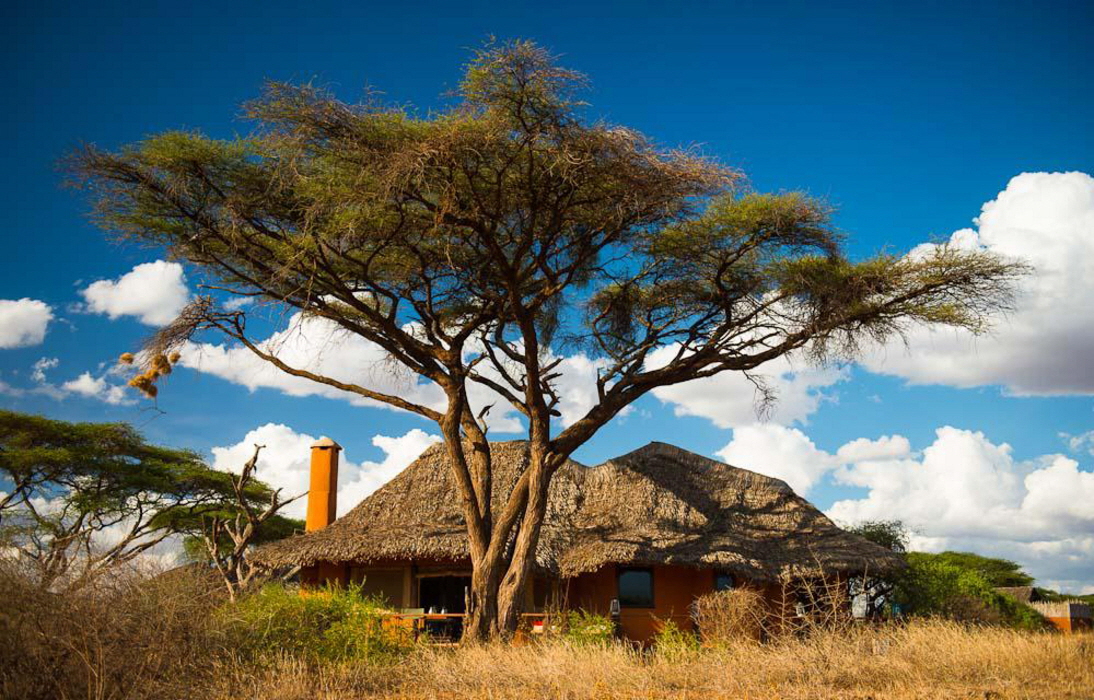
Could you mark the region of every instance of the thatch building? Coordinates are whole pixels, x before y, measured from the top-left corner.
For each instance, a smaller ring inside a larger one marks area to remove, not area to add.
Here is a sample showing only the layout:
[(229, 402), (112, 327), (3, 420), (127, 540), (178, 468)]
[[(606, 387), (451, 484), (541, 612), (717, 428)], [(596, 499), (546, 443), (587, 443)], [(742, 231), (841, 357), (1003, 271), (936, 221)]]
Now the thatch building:
[[(900, 557), (840, 528), (780, 480), (727, 465), (663, 443), (654, 443), (591, 468), (571, 462), (559, 470), (551, 485), (547, 515), (536, 558), (536, 570), (525, 607), (534, 612), (553, 602), (603, 612), (618, 606), (622, 630), (631, 638), (648, 639), (658, 620), (674, 619), (689, 627), (688, 609), (696, 596), (727, 586), (749, 585), (769, 588), (785, 579), (845, 577), (869, 571), (879, 573), (903, 565)], [(466, 532), (445, 451), (441, 445), (431, 447), (401, 473), (337, 520), (324, 495), (314, 510), (309, 503), (309, 528), (322, 528), (261, 547), (257, 559), (269, 566), (301, 565), (305, 582), (363, 581), (366, 590), (387, 598), (394, 607), (461, 612), (470, 570)], [(495, 509), (500, 506), (528, 461), (525, 442), (494, 443)], [(337, 445), (327, 440), (313, 448), (313, 477), (337, 480)], [(313, 493), (333, 491), (328, 487), (313, 483)]]

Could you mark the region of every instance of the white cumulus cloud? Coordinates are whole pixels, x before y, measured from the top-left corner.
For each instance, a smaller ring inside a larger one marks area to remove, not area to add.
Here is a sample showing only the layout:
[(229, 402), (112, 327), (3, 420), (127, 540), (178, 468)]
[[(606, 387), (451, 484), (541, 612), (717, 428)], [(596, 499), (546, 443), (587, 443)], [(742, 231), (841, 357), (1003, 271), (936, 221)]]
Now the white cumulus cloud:
[[(356, 384), (378, 392), (398, 396), (410, 402), (440, 410), (444, 410), (446, 399), (440, 387), (419, 377), (391, 360), (382, 348), (339, 327), (329, 320), (295, 313), (289, 318), (285, 328), (257, 343), (260, 348), (274, 355), (291, 367), (305, 370), (344, 382)], [(184, 367), (216, 376), (254, 391), (260, 388), (274, 389), (291, 396), (319, 396), (346, 401), (359, 406), (391, 408), (388, 404), (284, 372), (241, 345), (190, 342), (182, 349), (180, 363)], [(483, 406), (495, 404), (488, 416), (490, 427), (499, 433), (519, 430), (520, 424), (507, 404), (485, 388), (472, 386), (471, 398), (476, 411)]]
[(1090, 430), (1076, 435), (1065, 433), (1060, 433), (1060, 437), (1065, 441), (1071, 451), (1076, 452), (1086, 452), (1094, 457), (1094, 430)]
[(89, 312), (105, 314), (114, 319), (123, 316), (134, 316), (147, 325), (158, 326), (166, 325), (175, 319), (190, 297), (182, 266), (177, 263), (158, 260), (153, 262), (140, 264), (116, 280), (98, 280), (81, 291)]
[[(256, 468), (256, 477), (274, 487), (283, 489), (282, 495), (287, 498), (305, 492), (309, 488), (310, 446), (317, 440), (315, 436), (297, 432), (284, 424), (268, 423), (250, 431), (238, 444), (212, 448), (214, 468), (237, 473), (252, 455), (255, 444), (265, 445)], [(344, 515), (363, 499), (392, 478), (439, 438), (418, 429), (412, 429), (403, 435), (395, 437), (376, 435), (371, 442), (383, 451), (386, 456), (380, 461), (353, 462), (345, 451), (339, 456), (338, 515)], [(284, 511), (287, 516), (302, 518), (306, 512), (306, 497), (293, 503)]]
[(107, 378), (113, 375), (113, 367), (97, 378), (90, 372), (84, 372), (74, 379), (58, 384), (51, 382), (47, 374), (58, 367), (60, 363), (59, 358), (42, 357), (31, 366), (30, 377), (33, 383), (29, 386), (19, 387), (0, 381), (0, 394), (18, 397), (29, 395), (42, 395), (58, 401), (62, 401), (74, 395), (95, 399), (113, 405), (129, 405), (137, 403), (125, 386), (113, 384)]
[(998, 320), (992, 335), (978, 338), (962, 331), (917, 329), (910, 336), (908, 346), (896, 342), (865, 357), (863, 364), (873, 371), (902, 377), (914, 383), (950, 385), (960, 387), (1002, 385), (1015, 395), (1094, 394), (1094, 293), (1094, 177), (1081, 172), (1051, 173), (1024, 173), (1013, 178), (994, 200), (984, 204), (975, 229), (964, 229), (952, 234), (951, 243), (966, 248), (981, 248), (1030, 263), (1036, 271), (1021, 283), (1017, 312)]
[[(383, 349), (325, 319), (294, 313), (283, 328), (257, 343), (260, 348), (274, 355), (291, 367), (306, 370), (347, 383), (352, 383), (441, 411), (445, 410), (446, 398), (441, 388), (391, 361)], [(319, 396), (346, 401), (359, 406), (392, 408), (386, 404), (282, 371), (241, 345), (190, 342), (182, 350), (180, 364), (184, 367), (216, 376), (249, 389), (271, 388), (292, 396)], [(560, 424), (565, 427), (582, 417), (593, 405), (597, 397), (595, 383), (598, 369), (605, 366), (607, 362), (579, 354), (564, 357), (553, 371), (559, 375), (554, 384), (559, 398)], [(492, 434), (521, 432), (522, 426), (519, 415), (506, 400), (485, 386), (469, 381), (469, 394), (475, 414), (485, 406), (493, 406), (484, 418)], [(501, 376), (484, 362), (477, 368), (501, 384)], [(552, 355), (547, 360), (558, 359)]]
[(135, 403), (134, 399), (124, 386), (111, 384), (102, 377), (93, 377), (90, 372), (84, 372), (76, 378), (61, 384), (60, 389), (65, 392), (99, 400), (112, 405), (126, 405)]
[(838, 465), (835, 457), (821, 450), (800, 430), (775, 424), (754, 424), (734, 428), (732, 440), (715, 454), (728, 464), (781, 479), (799, 494), (806, 494), (829, 472)]
[(44, 302), (28, 298), (16, 300), (0, 299), (0, 349), (34, 346), (42, 343), (50, 322), (54, 317), (52, 307)]
[[(298, 312), (288, 318), (284, 328), (255, 343), (293, 368), (355, 384), (443, 412), (447, 400), (441, 388), (392, 361), (382, 348), (322, 318), (308, 317)], [(284, 372), (241, 345), (228, 343), (190, 342), (182, 349), (181, 365), (255, 390), (268, 387), (292, 396), (318, 396), (347, 401), (353, 405), (391, 408), (386, 404)], [(655, 395), (664, 402), (673, 404), (677, 415), (700, 415), (723, 427), (752, 423), (757, 419), (756, 387), (740, 373), (729, 373), (654, 391)], [(828, 397), (823, 390), (849, 378), (847, 368), (818, 368), (782, 357), (758, 369), (778, 397), (770, 419), (780, 423), (805, 422)], [(563, 429), (580, 419), (597, 402), (597, 374), (611, 363), (579, 352), (565, 357), (548, 352), (543, 362), (560, 361), (551, 372), (558, 375), (553, 382), (558, 398), (559, 424)], [(482, 384), (468, 382), (469, 394), (474, 412), (491, 405), (485, 418), (492, 434), (522, 432), (520, 416), (506, 400)], [(502, 377), (487, 361), (476, 365), (479, 372), (505, 386)], [(674, 348), (662, 348), (651, 355), (651, 367), (670, 358)], [(520, 367), (506, 366), (511, 375), (520, 378)], [(468, 348), (469, 357), (478, 350), (473, 346)]]
[[(375, 391), (399, 395), (407, 400), (431, 406), (444, 398), (436, 385), (421, 383), (416, 376), (392, 363), (382, 349), (360, 337), (341, 329), (330, 321), (295, 313), (289, 318), (286, 328), (257, 343), (261, 349), (274, 355), (291, 367), (306, 370), (345, 382), (359, 384)], [(376, 406), (381, 404), (346, 391), (284, 372), (241, 345), (191, 342), (182, 350), (180, 364), (185, 367), (213, 375), (253, 390), (271, 387), (291, 396), (322, 396), (350, 401), (358, 405)]]
[(41, 384), (47, 381), (46, 372), (56, 368), (59, 364), (59, 358), (54, 358), (42, 357), (32, 365), (31, 379), (35, 382)]

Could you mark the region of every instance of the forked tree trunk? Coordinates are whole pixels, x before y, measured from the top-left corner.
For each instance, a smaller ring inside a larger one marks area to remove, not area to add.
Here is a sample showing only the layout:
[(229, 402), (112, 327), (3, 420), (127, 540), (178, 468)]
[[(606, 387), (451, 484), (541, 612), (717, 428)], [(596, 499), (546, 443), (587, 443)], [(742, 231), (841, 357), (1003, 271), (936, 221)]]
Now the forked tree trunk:
[(536, 468), (541, 472), (530, 481), (529, 499), (521, 527), (514, 544), (512, 559), (500, 586), (498, 602), (500, 631), (506, 635), (512, 634), (517, 628), (525, 599), (525, 589), (528, 584), (535, 559), (535, 555), (546, 512), (549, 479), (546, 470), (546, 465), (541, 463)]
[(470, 595), (471, 608), (466, 615), (463, 642), (473, 643), (509, 639), (519, 626), (525, 593), (535, 559), (535, 554), (546, 511), (549, 477), (549, 469), (543, 450), (532, 447), (528, 468), (530, 473), (528, 498), (519, 527), (507, 557), (502, 547), (494, 560), (485, 559), (480, 562), (474, 562)]

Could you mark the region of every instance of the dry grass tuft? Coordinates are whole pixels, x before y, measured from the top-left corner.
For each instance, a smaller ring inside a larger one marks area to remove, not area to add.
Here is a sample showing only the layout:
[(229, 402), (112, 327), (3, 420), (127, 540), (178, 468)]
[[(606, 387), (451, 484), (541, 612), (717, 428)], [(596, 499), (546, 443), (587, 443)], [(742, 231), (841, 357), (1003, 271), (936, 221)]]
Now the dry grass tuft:
[(0, 564), (0, 586), (5, 600), (0, 609), (0, 697), (26, 700), (64, 698), (110, 699), (114, 698), (173, 697), (182, 682), (207, 683), (213, 671), (208, 661), (216, 647), (216, 632), (209, 613), (225, 599), (220, 582), (191, 568), (157, 575), (141, 570), (116, 570), (75, 591), (58, 594), (34, 586), (31, 578), (4, 560)]
[(767, 613), (764, 599), (760, 592), (747, 588), (735, 588), (701, 596), (696, 599), (693, 605), (693, 616), (702, 634), (704, 642), (717, 646), (727, 640), (744, 639), (760, 640), (763, 634)]

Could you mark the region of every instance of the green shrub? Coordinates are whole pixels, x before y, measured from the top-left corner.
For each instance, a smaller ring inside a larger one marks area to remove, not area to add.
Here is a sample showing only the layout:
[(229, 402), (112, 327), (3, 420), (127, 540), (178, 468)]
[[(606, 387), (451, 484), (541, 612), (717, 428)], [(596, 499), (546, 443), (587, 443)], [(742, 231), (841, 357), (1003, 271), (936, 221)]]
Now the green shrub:
[(701, 646), (699, 638), (694, 632), (683, 629), (672, 620), (667, 620), (662, 623), (655, 636), (653, 642), (654, 649), (669, 661), (679, 661), (700, 650)]
[(608, 617), (581, 610), (568, 612), (566, 628), (564, 638), (571, 642), (581, 644), (595, 644), (600, 645), (610, 643), (615, 637), (614, 625)]
[(329, 587), (304, 595), (280, 585), (270, 584), (249, 597), (221, 609), (225, 632), (234, 648), (246, 658), (256, 659), (281, 654), (318, 660), (340, 661), (347, 660), (376, 660), (399, 655), (407, 650), (412, 642), (408, 631), (395, 625), (384, 623), (384, 607), (378, 600), (364, 596), (359, 587)]
[(1044, 618), (1033, 609), (995, 590), (990, 581), (979, 571), (965, 567), (940, 555), (915, 552), (907, 554), (908, 568), (900, 578), (894, 599), (906, 607), (910, 614), (924, 616), (943, 616), (960, 621), (1003, 625), (1023, 629), (1042, 629), (1045, 624)]

